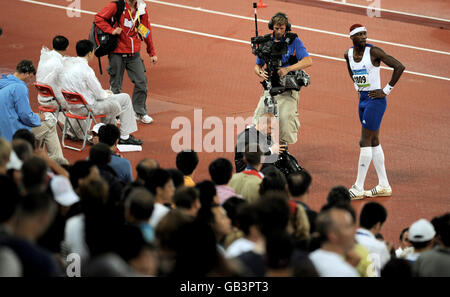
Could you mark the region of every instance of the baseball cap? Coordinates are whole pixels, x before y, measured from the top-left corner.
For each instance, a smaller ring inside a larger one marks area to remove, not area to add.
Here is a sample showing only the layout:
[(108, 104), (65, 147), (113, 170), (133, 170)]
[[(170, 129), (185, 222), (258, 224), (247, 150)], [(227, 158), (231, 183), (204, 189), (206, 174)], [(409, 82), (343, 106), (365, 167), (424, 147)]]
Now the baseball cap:
[(436, 234), (435, 230), (433, 226), (430, 222), (425, 219), (420, 219), (412, 224), (409, 229), (409, 235), (408, 237), (409, 241), (416, 242), (424, 242), (429, 241), (434, 238), (435, 234)]
[(97, 134), (98, 134), (100, 127), (106, 125), (103, 123), (99, 123), (95, 125), (94, 125), (91, 131)]
[(70, 206), (79, 201), (79, 198), (76, 193), (75, 193), (69, 180), (65, 177), (56, 175), (51, 179), (50, 186), (54, 196), (56, 202), (64, 206)]

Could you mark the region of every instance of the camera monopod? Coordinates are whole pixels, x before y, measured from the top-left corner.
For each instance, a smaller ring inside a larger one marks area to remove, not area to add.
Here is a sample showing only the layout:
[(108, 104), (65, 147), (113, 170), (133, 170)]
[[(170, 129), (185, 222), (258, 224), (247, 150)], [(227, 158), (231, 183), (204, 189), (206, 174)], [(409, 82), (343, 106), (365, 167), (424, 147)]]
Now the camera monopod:
[(257, 3), (255, 2), (253, 2), (254, 13), (255, 19), (255, 36), (258, 37), (258, 32), (257, 17)]

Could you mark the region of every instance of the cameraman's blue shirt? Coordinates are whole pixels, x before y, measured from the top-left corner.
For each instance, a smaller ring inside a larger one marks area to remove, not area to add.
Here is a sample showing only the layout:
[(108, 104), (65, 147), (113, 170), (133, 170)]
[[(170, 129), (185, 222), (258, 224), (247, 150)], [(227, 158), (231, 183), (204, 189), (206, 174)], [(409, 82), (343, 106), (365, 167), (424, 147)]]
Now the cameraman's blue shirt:
[[(288, 50), (287, 54), (282, 55), (282, 62), (283, 64), (288, 63), (289, 56), (293, 55), (294, 53), (298, 60), (299, 61), (306, 57), (310, 56), (301, 40), (298, 37), (294, 39), (294, 41), (289, 45), (288, 46)], [(257, 57), (256, 62), (258, 65), (262, 66), (266, 65), (264, 60)], [(282, 67), (285, 67), (289, 66), (291, 65), (287, 64)]]

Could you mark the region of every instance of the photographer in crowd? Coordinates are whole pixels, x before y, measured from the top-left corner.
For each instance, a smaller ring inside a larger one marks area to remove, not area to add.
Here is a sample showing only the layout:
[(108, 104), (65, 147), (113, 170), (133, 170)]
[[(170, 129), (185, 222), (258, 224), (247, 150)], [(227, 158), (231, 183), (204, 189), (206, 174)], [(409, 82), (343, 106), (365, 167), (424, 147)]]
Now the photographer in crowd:
[[(301, 40), (297, 36), (297, 34), (290, 32), (291, 28), (287, 15), (281, 12), (277, 12), (272, 18), (268, 25), (273, 32), (270, 37), (273, 42), (272, 50), (283, 47), (282, 43), (287, 43), (287, 52), (281, 54), (281, 65), (276, 65), (275, 69), (268, 67), (269, 61), (263, 59), (258, 55), (254, 69), (256, 75), (262, 78), (266, 81), (270, 81), (272, 86), (289, 73), (293, 74), (294, 71), (305, 69), (312, 65), (312, 60)], [(274, 97), (278, 105), (279, 114), (280, 136), (280, 140), (291, 144), (297, 142), (297, 133), (300, 126), (300, 122), (298, 118), (298, 113), (299, 91), (294, 89), (287, 88), (276, 95)], [(272, 92), (265, 86), (265, 90), (255, 111), (253, 119), (255, 123), (267, 110), (265, 102), (267, 98), (270, 98)], [(272, 58), (274, 53), (272, 52)]]

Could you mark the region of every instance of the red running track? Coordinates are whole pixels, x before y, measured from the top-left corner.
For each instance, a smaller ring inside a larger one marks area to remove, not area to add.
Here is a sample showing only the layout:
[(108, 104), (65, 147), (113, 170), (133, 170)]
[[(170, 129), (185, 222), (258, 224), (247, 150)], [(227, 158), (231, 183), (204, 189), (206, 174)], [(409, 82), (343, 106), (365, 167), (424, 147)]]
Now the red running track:
[[(449, 127), (450, 93), (450, 34), (448, 30), (391, 20), (367, 17), (363, 15), (280, 1), (265, 0), (269, 7), (258, 11), (259, 18), (267, 20), (277, 11), (286, 11), (293, 25), (346, 34), (351, 23), (363, 23), (368, 29), (369, 38), (440, 51), (435, 52), (373, 42), (404, 63), (407, 70), (442, 77), (434, 78), (405, 73), (388, 99), (388, 107), (381, 126), (380, 139), (386, 155), (386, 169), (395, 194), (390, 198), (377, 198), (388, 210), (388, 218), (382, 232), (387, 239), (396, 243), (398, 235), (402, 229), (421, 217), (429, 219), (450, 210), (450, 197), (446, 190), (450, 173), (450, 131)], [(144, 152), (124, 154), (135, 165), (144, 157), (156, 158), (164, 168), (175, 167), (175, 153), (171, 148), (171, 139), (178, 129), (170, 129), (173, 119), (180, 116), (187, 117), (194, 123), (194, 108), (202, 109), (203, 117), (215, 116), (225, 121), (226, 117), (251, 116), (260, 96), (261, 88), (252, 70), (255, 59), (248, 44), (202, 36), (168, 29), (154, 25), (153, 36), (159, 60), (158, 64), (147, 68), (149, 83), (148, 108), (155, 122), (148, 126), (140, 124), (136, 136), (144, 140)], [(299, 109), (301, 124), (299, 141), (289, 149), (312, 174), (313, 180), (308, 203), (317, 211), (324, 204), (329, 190), (334, 185), (351, 186), (355, 179), (359, 152), (360, 125), (357, 114), (357, 98), (342, 59), (345, 51), (352, 43), (345, 37), (295, 28), (310, 53), (337, 58), (338, 60), (313, 56), (313, 65), (308, 71), (312, 78), (312, 84), (301, 92)], [(93, 18), (91, 14), (81, 12), (80, 17), (69, 18), (65, 10), (14, 0), (5, 4), (0, 12), (0, 26), (4, 29), (0, 40), (0, 72), (12, 71), (20, 59), (29, 58), (37, 64), (42, 45), (51, 46), (52, 37), (61, 33), (72, 41), (68, 54), (75, 55), (74, 46), (77, 40), (87, 37)], [(152, 24), (167, 26), (247, 41), (254, 33), (252, 1), (169, 0), (174, 3), (248, 17), (250, 20), (152, 2), (148, 3)], [(201, 152), (199, 165), (194, 180), (199, 181), (208, 178), (208, 164), (219, 156), (233, 160), (233, 152)], [(97, 12), (110, 1), (81, 1), (81, 10)], [(85, 158), (89, 150), (80, 153), (64, 149), (64, 154), (72, 161)], [(377, 179), (373, 165), (366, 180), (366, 189), (376, 185)], [(36, 92), (30, 88), (30, 96), (33, 109), (37, 111)], [(44, 0), (40, 2), (68, 6), (68, 1)], [(132, 94), (132, 83), (125, 78), (124, 91)], [(386, 84), (391, 72), (383, 69), (382, 80)], [(366, 200), (352, 203), (358, 213)], [(104, 74), (100, 79), (105, 89), (108, 85), (108, 76)], [(262, 21), (259, 25), (261, 35), (269, 31)], [(145, 64), (149, 65), (149, 57), (142, 51)], [(98, 72), (97, 63), (92, 63), (92, 67)], [(211, 130), (204, 130), (204, 136)]]

